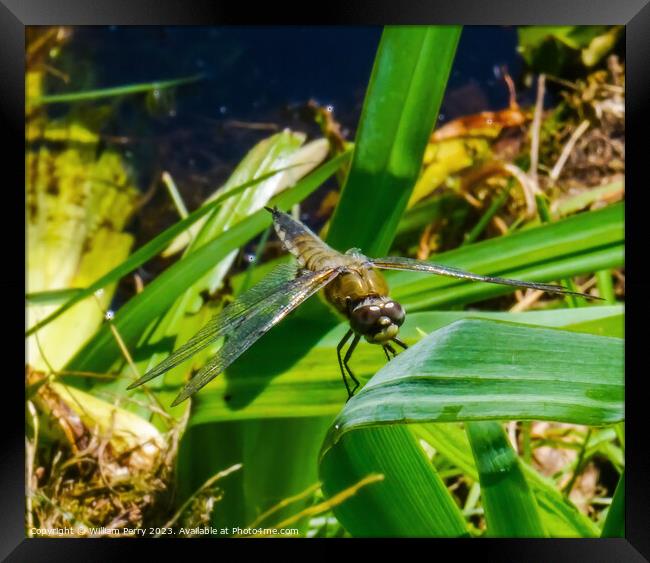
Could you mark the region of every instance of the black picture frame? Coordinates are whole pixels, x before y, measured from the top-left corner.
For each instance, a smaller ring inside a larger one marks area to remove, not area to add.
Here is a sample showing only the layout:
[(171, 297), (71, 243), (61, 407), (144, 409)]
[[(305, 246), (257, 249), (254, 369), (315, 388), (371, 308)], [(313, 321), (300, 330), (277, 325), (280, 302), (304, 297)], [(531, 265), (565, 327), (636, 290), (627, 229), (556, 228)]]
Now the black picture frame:
[[(20, 209), (24, 209), (24, 198), (15, 187), (24, 177), (22, 142), (17, 141), (24, 138), (24, 67), (25, 25), (240, 25), (281, 24), (310, 25), (461, 24), (470, 25), (567, 24), (626, 24), (626, 128), (627, 146), (626, 183), (632, 187), (626, 194), (626, 270), (628, 302), (626, 309), (626, 535), (624, 539), (472, 540), (431, 540), (435, 546), (420, 546), (438, 558), (441, 549), (490, 561), (587, 561), (628, 562), (650, 560), (650, 494), (648, 490), (650, 463), (642, 429), (646, 397), (641, 388), (647, 368), (643, 369), (643, 312), (650, 310), (644, 297), (650, 294), (650, 278), (641, 271), (648, 237), (642, 222), (633, 218), (647, 208), (647, 150), (644, 143), (650, 102), (650, 8), (647, 0), (583, 0), (507, 1), (455, 0), (451, 2), (415, 0), (408, 2), (340, 0), (314, 5), (314, 11), (276, 3), (252, 4), (218, 0), (0, 0), (0, 57), (1, 63), (0, 111), (3, 135), (8, 142), (2, 152), (7, 204), (16, 204), (16, 225), (5, 224), (5, 239), (18, 255), (18, 267), (2, 281), (7, 290), (21, 287), (20, 245), (14, 243), (17, 233), (24, 233), (25, 225)], [(152, 550), (164, 549), (171, 557), (170, 548), (186, 551), (199, 545), (169, 541), (97, 539), (89, 540), (24, 538), (24, 434), (23, 430), (24, 384), (14, 371), (13, 361), (6, 369), (3, 408), (0, 493), (0, 555), (10, 561), (100, 561), (135, 556), (145, 548), (150, 559)], [(326, 549), (346, 543), (346, 550), (353, 541), (363, 549), (369, 544), (381, 548), (388, 540), (330, 540)], [(216, 558), (222, 545), (208, 542), (229, 540), (200, 539), (201, 548), (213, 549)], [(7, 300), (25, 322), (19, 298)], [(274, 549), (287, 550), (287, 542), (274, 542)], [(9, 332), (22, 337), (12, 323), (6, 323)], [(314, 549), (311, 541), (301, 542), (302, 549)], [(19, 350), (22, 346), (6, 343), (7, 348)], [(269, 554), (266, 542), (263, 549)]]

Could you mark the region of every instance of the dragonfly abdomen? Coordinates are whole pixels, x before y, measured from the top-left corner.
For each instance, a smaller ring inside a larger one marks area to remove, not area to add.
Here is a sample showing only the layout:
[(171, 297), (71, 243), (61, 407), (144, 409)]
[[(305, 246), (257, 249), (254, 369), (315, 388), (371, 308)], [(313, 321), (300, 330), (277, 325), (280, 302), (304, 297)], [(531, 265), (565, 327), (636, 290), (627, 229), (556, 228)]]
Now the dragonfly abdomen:
[(276, 209), (272, 211), (274, 228), (279, 238), (287, 250), (296, 257), (301, 267), (314, 271), (340, 266), (347, 263), (344, 257), (325, 243), (306, 226), (294, 220), (291, 216)]

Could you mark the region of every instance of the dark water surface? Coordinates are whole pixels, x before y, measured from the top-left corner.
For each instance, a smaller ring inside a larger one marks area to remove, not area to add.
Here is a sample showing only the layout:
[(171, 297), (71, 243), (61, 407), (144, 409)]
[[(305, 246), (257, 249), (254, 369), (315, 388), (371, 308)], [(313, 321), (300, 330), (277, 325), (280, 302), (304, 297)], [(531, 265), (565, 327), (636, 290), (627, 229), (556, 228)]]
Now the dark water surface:
[[(71, 42), (64, 48), (65, 71), (72, 77), (69, 85), (51, 78), (47, 84), (50, 93), (108, 87), (203, 75), (200, 81), (163, 92), (158, 96), (133, 95), (114, 99), (114, 117), (102, 133), (106, 143), (120, 147), (143, 192), (147, 190), (164, 169), (171, 173), (188, 208), (193, 209), (229, 177), (234, 167), (256, 142), (285, 127), (306, 132), (311, 138), (321, 134), (305, 106), (311, 98), (322, 105), (331, 105), (347, 139), (353, 140), (382, 29), (378, 27), (156, 27), (107, 26), (75, 28)], [(446, 95), (440, 111), (439, 123), (475, 112), (508, 106), (508, 92), (500, 70), (504, 66), (516, 80), (523, 66), (516, 50), (517, 36), (515, 27), (472, 26), (463, 28)], [(178, 219), (168, 194), (159, 188), (130, 229), (141, 244)], [(520, 101), (529, 101), (529, 93), (520, 91)], [(51, 106), (54, 111), (68, 111), (63, 107)]]
[[(177, 179), (189, 207), (195, 207), (225, 179), (247, 151), (259, 140), (284, 127), (305, 131), (312, 137), (320, 133), (304, 106), (310, 99), (331, 106), (348, 139), (353, 139), (381, 33), (381, 27), (152, 27), (109, 26), (76, 28), (71, 42), (65, 50), (72, 82), (66, 86), (52, 82), (51, 91), (107, 87), (192, 76), (201, 73), (204, 77), (201, 81), (162, 93), (160, 99), (130, 96), (120, 100), (118, 118), (112, 123), (106, 139), (126, 139), (126, 157), (133, 160), (140, 185), (145, 190), (157, 168), (164, 167)], [(440, 111), (439, 123), (470, 113), (507, 107), (508, 93), (499, 69), (504, 65), (516, 80), (521, 71), (522, 62), (516, 51), (517, 37), (515, 27), (469, 26), (463, 30), (445, 98)], [(240, 122), (253, 123), (256, 128), (243, 127)]]
[[(98, 87), (166, 79), (205, 73), (205, 79), (196, 87), (188, 87), (178, 92), (176, 118), (181, 120), (189, 114), (199, 114), (217, 119), (232, 118), (257, 121), (282, 108), (301, 105), (312, 98), (324, 105), (333, 105), (337, 114), (347, 127), (355, 127), (381, 33), (381, 27), (77, 27), (70, 49), (78, 59), (91, 59)], [(504, 64), (517, 77), (522, 63), (516, 52), (516, 29), (511, 27), (469, 26), (463, 30), (448, 88), (448, 94), (441, 109), (442, 121), (472, 112), (503, 107), (508, 103), (507, 91), (497, 69)]]

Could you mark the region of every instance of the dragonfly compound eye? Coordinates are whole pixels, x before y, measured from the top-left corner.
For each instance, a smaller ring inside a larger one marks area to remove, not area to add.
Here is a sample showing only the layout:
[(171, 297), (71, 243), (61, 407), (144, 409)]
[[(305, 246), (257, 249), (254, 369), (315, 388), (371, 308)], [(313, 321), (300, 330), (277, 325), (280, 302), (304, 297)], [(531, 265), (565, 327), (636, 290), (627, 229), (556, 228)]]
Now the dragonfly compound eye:
[(364, 335), (374, 331), (374, 329), (382, 315), (382, 308), (376, 305), (366, 305), (355, 308), (352, 312), (350, 319), (352, 327), (356, 332)]
[(392, 301), (388, 301), (383, 306), (383, 315), (384, 315), (390, 318), (392, 322), (399, 326), (403, 324), (405, 317), (405, 311), (399, 303)]
[(403, 310), (399, 304), (392, 302), (378, 302), (377, 304), (361, 305), (354, 309), (350, 316), (350, 323), (355, 332), (359, 334), (364, 335), (369, 342), (378, 343), (383, 343), (395, 337), (404, 319), (404, 314)]

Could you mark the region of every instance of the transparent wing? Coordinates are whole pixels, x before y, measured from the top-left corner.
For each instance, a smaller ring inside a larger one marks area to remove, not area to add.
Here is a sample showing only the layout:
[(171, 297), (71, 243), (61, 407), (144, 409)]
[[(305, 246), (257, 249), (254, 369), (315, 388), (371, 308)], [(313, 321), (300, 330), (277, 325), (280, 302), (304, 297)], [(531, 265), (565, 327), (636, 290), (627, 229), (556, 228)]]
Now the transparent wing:
[(187, 384), (171, 405), (175, 406), (193, 394), (222, 372), (254, 343), (292, 311), (307, 299), (334, 279), (340, 272), (336, 269), (329, 269), (317, 272), (308, 272), (282, 286), (282, 291), (277, 292), (256, 306), (254, 314), (249, 316), (232, 331), (223, 345), (216, 354)]
[(190, 358), (219, 338), (233, 331), (255, 313), (257, 305), (277, 292), (282, 292), (284, 287), (296, 277), (297, 269), (295, 264), (286, 264), (277, 267), (260, 282), (245, 292), (220, 312), (211, 318), (209, 322), (187, 342), (129, 386), (128, 389), (136, 387), (166, 372)]
[(562, 286), (550, 284), (523, 281), (505, 278), (481, 275), (465, 271), (452, 267), (414, 259), (401, 257), (384, 257), (386, 258), (372, 259), (370, 261), (376, 268), (384, 269), (405, 270), (432, 273), (450, 277), (512, 286), (517, 287), (535, 289), (553, 293), (577, 295), (592, 299), (601, 299), (584, 293), (570, 291)]

